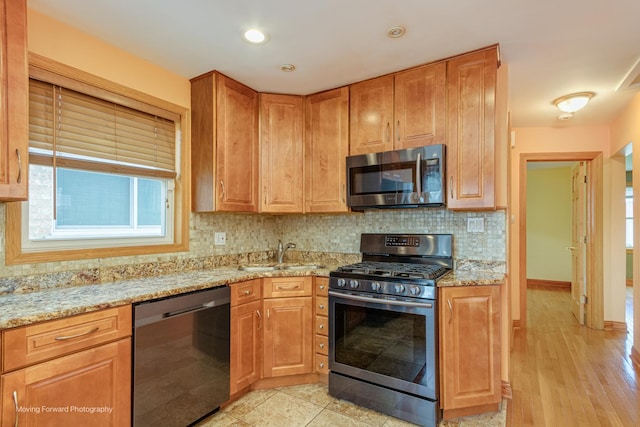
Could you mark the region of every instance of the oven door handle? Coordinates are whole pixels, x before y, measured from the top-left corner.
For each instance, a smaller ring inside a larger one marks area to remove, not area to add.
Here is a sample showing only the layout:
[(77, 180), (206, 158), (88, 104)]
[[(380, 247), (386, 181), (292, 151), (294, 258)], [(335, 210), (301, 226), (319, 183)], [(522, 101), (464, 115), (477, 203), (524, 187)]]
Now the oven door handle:
[(402, 301), (382, 299), (348, 294), (345, 294), (332, 291), (329, 291), (329, 296), (339, 297), (345, 299), (363, 302), (370, 302), (375, 303), (392, 305), (408, 307), (427, 308), (433, 308), (433, 303), (423, 303), (407, 301)]

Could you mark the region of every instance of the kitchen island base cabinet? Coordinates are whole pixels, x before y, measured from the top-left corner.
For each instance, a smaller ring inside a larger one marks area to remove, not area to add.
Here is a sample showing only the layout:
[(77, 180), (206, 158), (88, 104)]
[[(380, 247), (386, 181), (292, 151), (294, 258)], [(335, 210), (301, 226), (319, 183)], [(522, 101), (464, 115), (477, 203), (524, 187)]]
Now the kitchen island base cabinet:
[(500, 286), (466, 286), (462, 287), (440, 287), (440, 317), (440, 362), (441, 384), (441, 406), (444, 411), (443, 415), (444, 419), (477, 413), (497, 411), (502, 398), (500, 370)]
[(62, 426), (129, 426), (131, 418), (130, 386), (131, 366), (131, 340), (129, 338), (27, 367), (2, 375), (2, 426), (25, 425)]

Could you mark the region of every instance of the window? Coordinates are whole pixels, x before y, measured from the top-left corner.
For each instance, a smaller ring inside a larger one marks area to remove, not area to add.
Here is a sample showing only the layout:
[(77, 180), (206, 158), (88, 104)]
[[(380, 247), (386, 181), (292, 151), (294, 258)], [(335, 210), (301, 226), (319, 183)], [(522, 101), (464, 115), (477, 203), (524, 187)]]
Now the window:
[[(188, 198), (184, 191), (176, 191), (184, 186), (180, 174), (182, 157), (180, 136), (184, 110), (178, 113), (176, 106), (160, 101), (158, 106), (148, 102), (154, 98), (142, 94), (142, 100), (125, 96), (135, 92), (76, 70), (70, 73), (100, 83), (95, 86), (38, 67), (30, 66), (29, 99), (29, 199), (17, 207), (9, 206), (7, 210), (7, 224), (19, 223), (19, 227), (7, 227), (7, 263), (90, 258), (105, 256), (169, 252), (189, 249), (184, 239), (188, 217), (183, 208)], [(102, 89), (105, 87), (123, 89), (114, 91)], [(12, 234), (19, 230), (19, 237)]]
[(633, 188), (629, 186), (626, 189), (625, 197), (626, 207), (626, 248), (633, 248), (633, 193)]

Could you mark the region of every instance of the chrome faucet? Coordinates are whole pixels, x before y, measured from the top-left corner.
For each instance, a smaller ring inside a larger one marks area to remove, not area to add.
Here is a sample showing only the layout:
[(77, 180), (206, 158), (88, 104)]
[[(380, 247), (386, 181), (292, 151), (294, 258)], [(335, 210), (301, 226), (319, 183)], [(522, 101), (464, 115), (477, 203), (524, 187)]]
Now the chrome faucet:
[(283, 263), (284, 255), (287, 250), (290, 249), (296, 248), (296, 245), (293, 243), (287, 243), (284, 247), (283, 244), (281, 240), (278, 240), (277, 255), (277, 262), (279, 263)]

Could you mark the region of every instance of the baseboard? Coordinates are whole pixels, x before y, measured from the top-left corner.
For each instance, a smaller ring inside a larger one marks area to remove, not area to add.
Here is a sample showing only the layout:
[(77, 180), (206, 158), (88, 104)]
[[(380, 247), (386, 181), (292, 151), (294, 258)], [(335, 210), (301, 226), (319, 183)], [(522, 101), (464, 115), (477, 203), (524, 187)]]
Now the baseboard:
[(511, 387), (510, 381), (508, 381), (502, 380), (502, 394), (503, 398), (512, 399), (513, 399), (513, 391)]
[(627, 327), (626, 322), (612, 321), (604, 321), (603, 326), (604, 330), (615, 331), (621, 331), (625, 332), (627, 331)]
[(561, 281), (557, 281), (542, 279), (527, 279), (527, 288), (560, 289), (566, 289), (571, 290), (571, 282)]
[(631, 350), (630, 357), (632, 361), (636, 367), (640, 368), (640, 353), (637, 351), (635, 346), (633, 346)]

